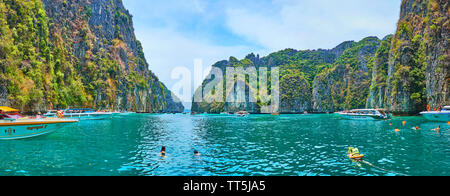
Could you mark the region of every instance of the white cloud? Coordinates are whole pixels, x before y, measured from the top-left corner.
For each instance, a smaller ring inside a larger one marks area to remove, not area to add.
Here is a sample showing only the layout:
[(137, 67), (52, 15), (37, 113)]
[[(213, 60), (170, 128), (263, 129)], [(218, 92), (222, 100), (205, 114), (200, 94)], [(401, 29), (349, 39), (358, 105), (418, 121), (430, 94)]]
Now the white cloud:
[[(234, 33), (272, 50), (278, 50), (286, 48), (304, 49), (331, 48), (344, 41), (351, 40), (358, 40), (368, 36), (378, 36), (381, 38), (387, 34), (394, 33), (400, 7), (400, 0), (387, 2), (387, 0), (380, 1), (354, 0), (344, 0), (340, 1), (330, 0), (311, 0), (297, 1), (275, 0), (273, 2), (277, 7), (267, 7), (266, 10), (257, 10), (249, 8), (229, 8), (227, 11), (227, 25)], [(393, 4), (398, 6), (392, 7)]]
[(347, 40), (359, 40), (368, 36), (377, 36), (381, 38), (387, 34), (394, 33), (400, 10), (400, 0), (337, 0), (221, 0), (217, 1), (201, 0), (171, 0), (159, 1), (137, 0), (124, 0), (125, 7), (130, 10), (133, 17), (137, 39), (142, 42), (145, 55), (152, 71), (171, 89), (177, 81), (171, 79), (171, 73), (174, 68), (182, 66), (186, 67), (193, 72), (194, 59), (202, 59), (204, 67), (210, 66), (220, 60), (226, 60), (230, 55), (241, 59), (247, 54), (253, 52), (262, 56), (285, 48), (304, 49), (331, 48)]
[(136, 34), (138, 38), (142, 43), (144, 47), (144, 52), (150, 65), (150, 69), (170, 88), (178, 81), (171, 80), (171, 73), (174, 68), (179, 67), (186, 67), (193, 72), (194, 62), (195, 59), (203, 59), (203, 67), (206, 69), (218, 61), (223, 60), (227, 60), (229, 56), (235, 56), (242, 59), (247, 54), (251, 52), (253, 49), (245, 46), (221, 46), (211, 43), (206, 40), (201, 40), (190, 38), (185, 35), (170, 28), (160, 28), (142, 27), (136, 30)]

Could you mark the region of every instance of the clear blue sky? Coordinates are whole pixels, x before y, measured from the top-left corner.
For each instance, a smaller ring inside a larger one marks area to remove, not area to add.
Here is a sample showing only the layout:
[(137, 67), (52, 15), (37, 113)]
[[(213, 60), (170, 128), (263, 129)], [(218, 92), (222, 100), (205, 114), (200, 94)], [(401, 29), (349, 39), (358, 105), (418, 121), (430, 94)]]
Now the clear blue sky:
[(254, 52), (264, 56), (272, 52), (287, 48), (302, 49), (330, 49), (343, 42), (349, 40), (358, 41), (367, 36), (377, 36), (381, 38), (395, 32), (397, 22), (399, 17), (401, 0), (256, 0), (122, 0), (125, 6), (133, 16), (134, 25), (137, 37), (143, 44), (145, 54), (151, 70), (170, 88), (178, 81), (171, 79), (171, 70), (176, 67), (182, 66), (192, 69), (194, 59), (198, 58), (203, 59), (204, 67), (209, 66), (218, 61), (228, 59), (230, 55), (241, 59), (247, 54)]

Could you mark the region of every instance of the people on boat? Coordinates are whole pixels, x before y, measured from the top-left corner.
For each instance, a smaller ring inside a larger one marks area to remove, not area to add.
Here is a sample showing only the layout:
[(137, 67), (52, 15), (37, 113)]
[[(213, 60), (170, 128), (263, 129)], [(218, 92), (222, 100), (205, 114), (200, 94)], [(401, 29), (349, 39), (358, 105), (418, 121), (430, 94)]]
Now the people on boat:
[(36, 116), (36, 119), (42, 119), (43, 118), (41, 112), (38, 112)]
[(160, 156), (164, 157), (166, 154), (166, 147), (164, 146), (163, 145), (159, 154), (159, 156)]
[(429, 104), (427, 106), (427, 110), (428, 112), (431, 111), (431, 108)]

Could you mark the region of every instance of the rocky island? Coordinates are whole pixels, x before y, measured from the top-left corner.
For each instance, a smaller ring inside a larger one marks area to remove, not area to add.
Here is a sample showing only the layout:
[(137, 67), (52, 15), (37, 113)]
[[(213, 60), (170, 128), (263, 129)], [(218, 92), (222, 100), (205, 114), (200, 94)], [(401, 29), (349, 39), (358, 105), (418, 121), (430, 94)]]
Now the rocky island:
[(136, 38), (133, 26), (132, 17), (124, 7), (121, 0), (101, 1), (77, 0), (16, 0), (0, 2), (0, 105), (7, 105), (18, 108), (26, 112), (45, 111), (52, 108), (85, 107), (100, 109), (123, 110), (152, 113), (169, 112), (182, 112), (184, 108), (179, 99), (172, 94), (164, 84), (160, 82), (157, 76), (148, 69), (149, 65), (145, 59), (141, 44)]

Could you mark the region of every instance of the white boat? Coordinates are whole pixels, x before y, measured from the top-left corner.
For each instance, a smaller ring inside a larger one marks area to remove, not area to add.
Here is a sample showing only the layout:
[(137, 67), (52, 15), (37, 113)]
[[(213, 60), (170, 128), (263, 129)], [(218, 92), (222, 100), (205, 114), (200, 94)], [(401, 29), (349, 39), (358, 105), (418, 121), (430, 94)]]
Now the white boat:
[[(51, 118), (31, 117), (21, 117), (18, 113), (19, 111), (11, 108), (5, 107), (0, 107), (1, 114), (0, 119), (0, 140), (9, 140), (30, 138), (48, 134), (52, 133), (67, 125), (78, 122), (78, 120), (72, 119)], [(15, 118), (20, 117), (21, 118)]]
[(375, 109), (354, 109), (356, 110), (352, 110), (343, 112), (337, 112), (340, 116), (346, 119), (350, 119), (367, 120), (379, 120), (390, 119), (391, 117), (390, 115), (381, 110)]
[(240, 111), (234, 114), (237, 115), (239, 117), (245, 117), (249, 115), (250, 114), (246, 111)]
[[(81, 109), (70, 109), (64, 110), (63, 115), (66, 119), (67, 118), (82, 120), (102, 120), (110, 118), (114, 115), (113, 114), (112, 112), (95, 112), (94, 110), (90, 109), (83, 109), (79, 108)], [(52, 110), (47, 113), (43, 116), (50, 117), (57, 117), (57, 112), (54, 111), (56, 110)]]
[(123, 112), (118, 115), (125, 116), (135, 114), (135, 112)]
[(450, 122), (450, 106), (446, 106), (440, 111), (431, 111), (421, 112), (420, 114), (425, 118), (428, 120), (433, 121)]

